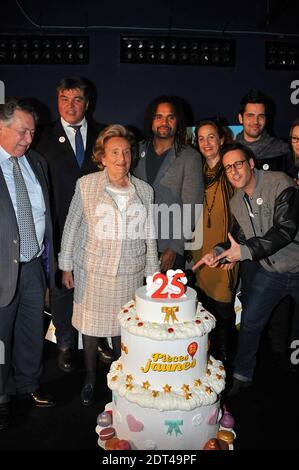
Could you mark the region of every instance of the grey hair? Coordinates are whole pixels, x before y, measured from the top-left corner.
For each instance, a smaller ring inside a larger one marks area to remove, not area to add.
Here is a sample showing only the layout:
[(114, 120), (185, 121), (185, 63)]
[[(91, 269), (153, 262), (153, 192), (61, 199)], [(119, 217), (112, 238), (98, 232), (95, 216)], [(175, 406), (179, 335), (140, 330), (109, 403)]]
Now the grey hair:
[(105, 145), (107, 141), (114, 137), (121, 137), (126, 139), (131, 147), (131, 151), (135, 144), (135, 137), (132, 131), (123, 126), (119, 124), (108, 125), (104, 130), (103, 129), (100, 133), (95, 143), (93, 148), (92, 159), (98, 166), (100, 170), (104, 169), (102, 162), (102, 158), (105, 152)]
[(12, 121), (15, 111), (21, 111), (30, 114), (33, 118), (36, 125), (38, 121), (38, 116), (33, 106), (28, 100), (16, 98), (8, 98), (6, 103), (0, 105), (0, 120), (7, 124), (8, 124)]

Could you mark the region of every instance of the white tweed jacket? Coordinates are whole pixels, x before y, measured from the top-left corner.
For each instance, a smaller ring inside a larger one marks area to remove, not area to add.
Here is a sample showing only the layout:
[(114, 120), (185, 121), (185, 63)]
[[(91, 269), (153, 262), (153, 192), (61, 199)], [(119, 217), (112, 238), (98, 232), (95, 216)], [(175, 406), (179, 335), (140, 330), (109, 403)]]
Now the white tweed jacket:
[[(72, 271), (75, 264), (86, 271), (113, 276), (117, 276), (121, 260), (125, 257), (128, 274), (133, 274), (144, 270), (144, 276), (150, 275), (159, 270), (156, 241), (154, 226), (152, 205), (153, 201), (153, 190), (148, 184), (133, 176), (130, 177), (138, 198), (127, 208), (126, 226), (124, 230), (120, 212), (116, 204), (105, 188), (109, 182), (107, 170), (84, 176), (77, 181), (76, 188), (69, 210), (64, 229), (59, 257), (59, 268), (64, 271)], [(124, 234), (126, 238), (124, 243)]]

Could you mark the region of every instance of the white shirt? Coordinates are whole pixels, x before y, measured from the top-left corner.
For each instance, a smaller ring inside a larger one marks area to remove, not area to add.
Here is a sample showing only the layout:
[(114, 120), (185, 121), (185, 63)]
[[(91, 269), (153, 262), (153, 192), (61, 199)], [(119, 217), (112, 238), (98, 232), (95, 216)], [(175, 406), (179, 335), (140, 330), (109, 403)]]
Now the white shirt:
[[(37, 256), (40, 256), (44, 248), (43, 243), (45, 231), (45, 214), (46, 208), (41, 186), (24, 154), (22, 157), (13, 157), (18, 159), (19, 164), (26, 185), (31, 205), (37, 239), (40, 249), (40, 251)], [(0, 146), (0, 164), (10, 196), (17, 219), (17, 208), (15, 184), (13, 174), (13, 164), (9, 159), (10, 155)], [(25, 259), (21, 254), (20, 259), (21, 262), (26, 262), (31, 260)]]
[[(69, 126), (72, 126), (61, 117), (61, 123), (68, 138), (74, 152), (74, 154), (76, 149), (75, 144), (75, 138), (76, 130)], [(82, 136), (84, 147), (85, 150), (86, 148), (87, 132), (87, 121), (85, 117), (84, 117), (82, 121), (74, 125), (78, 126), (81, 125), (80, 131)]]

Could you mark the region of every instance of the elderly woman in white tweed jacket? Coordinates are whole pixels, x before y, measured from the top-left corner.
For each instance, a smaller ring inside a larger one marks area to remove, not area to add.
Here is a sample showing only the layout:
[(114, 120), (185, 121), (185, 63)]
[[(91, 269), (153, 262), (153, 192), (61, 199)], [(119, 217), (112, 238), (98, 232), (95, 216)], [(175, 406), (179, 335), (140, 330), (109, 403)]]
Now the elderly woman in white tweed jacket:
[(142, 285), (145, 277), (159, 270), (158, 260), (152, 213), (153, 191), (148, 184), (130, 175), (131, 157), (131, 150), (134, 140), (133, 134), (121, 125), (110, 125), (100, 133), (93, 150), (93, 159), (102, 171), (84, 176), (78, 180), (65, 225), (62, 240), (61, 251), (59, 257), (59, 267), (63, 272), (63, 283), (68, 288), (74, 288), (74, 301), (72, 322), (75, 328), (82, 333), (86, 370), (86, 378), (81, 394), (82, 403), (86, 405), (90, 404), (94, 395), (98, 338), (111, 336), (115, 354), (120, 355), (120, 326), (117, 319), (117, 315), (122, 305), (132, 299), (136, 289)]

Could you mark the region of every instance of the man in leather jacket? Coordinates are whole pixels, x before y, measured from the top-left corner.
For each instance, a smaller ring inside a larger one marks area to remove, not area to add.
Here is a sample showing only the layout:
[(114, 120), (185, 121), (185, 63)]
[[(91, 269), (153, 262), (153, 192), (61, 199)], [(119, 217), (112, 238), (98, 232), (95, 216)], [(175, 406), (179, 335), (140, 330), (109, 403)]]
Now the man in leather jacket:
[(237, 142), (228, 146), (222, 150), (222, 161), (228, 179), (237, 190), (230, 202), (231, 210), (236, 222), (229, 237), (231, 247), (220, 254), (208, 253), (194, 266), (193, 270), (204, 263), (212, 267), (218, 266), (221, 262), (224, 269), (231, 269), (236, 262), (246, 260), (257, 261), (259, 265), (254, 275), (242, 314), (238, 349), (235, 360), (234, 369), (234, 383), (230, 395), (251, 384), (256, 362), (256, 355), (259, 345), (261, 334), (270, 316), (273, 309), (285, 296), (290, 295), (299, 305), (299, 233), (298, 229), (299, 221), (299, 192), (293, 180), (283, 173), (258, 170), (254, 168), (254, 155), (250, 149)]

